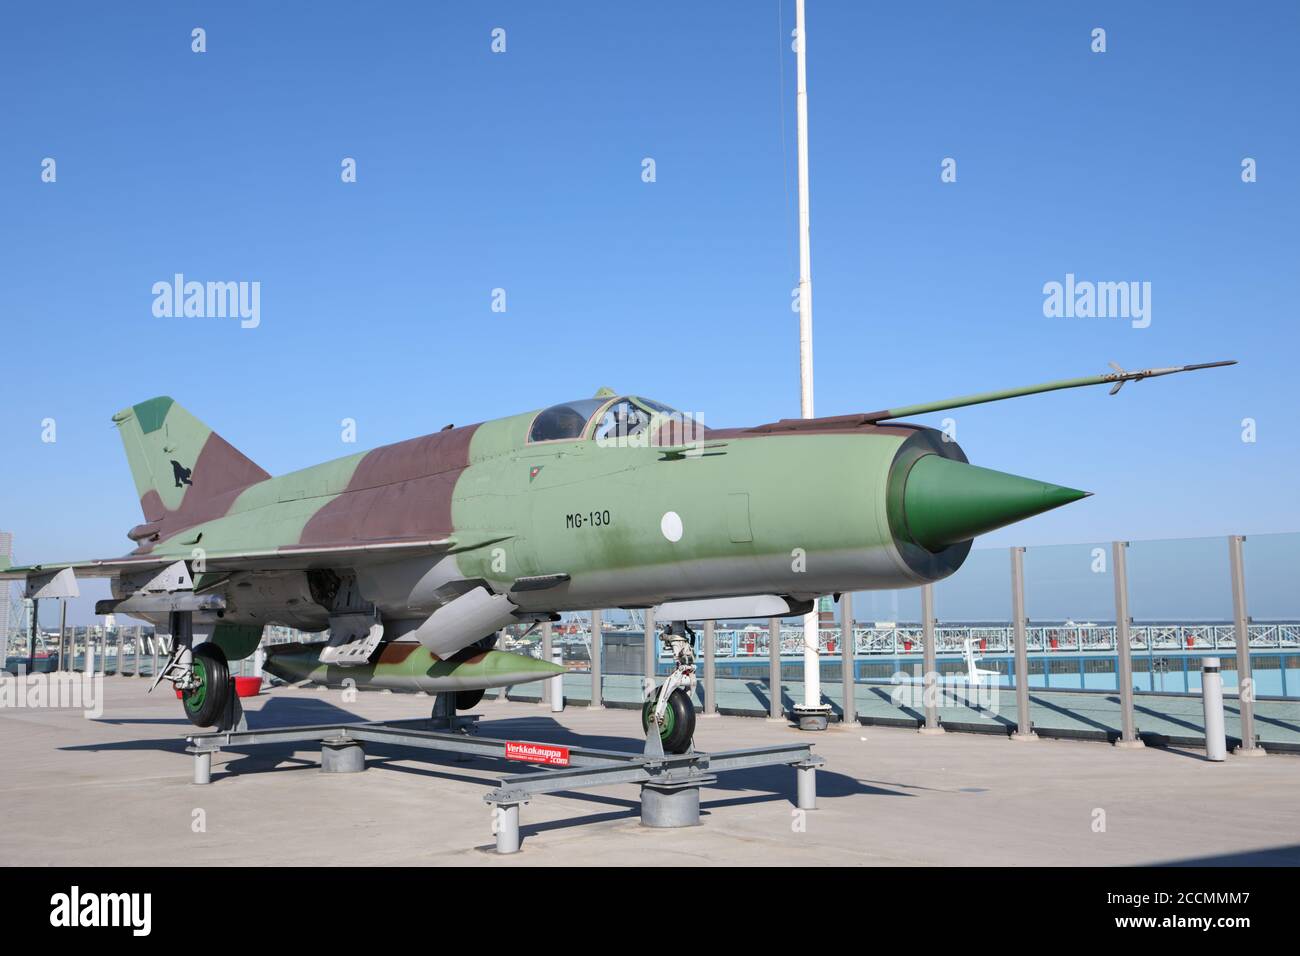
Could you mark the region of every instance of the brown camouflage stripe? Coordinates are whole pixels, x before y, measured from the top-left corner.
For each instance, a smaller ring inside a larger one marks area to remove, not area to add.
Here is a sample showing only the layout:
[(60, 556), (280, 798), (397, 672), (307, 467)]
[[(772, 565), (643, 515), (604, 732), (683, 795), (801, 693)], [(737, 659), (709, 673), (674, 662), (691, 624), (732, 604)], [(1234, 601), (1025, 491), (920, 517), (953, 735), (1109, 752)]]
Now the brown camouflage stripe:
[[(379, 540), (431, 538), (453, 534), (452, 502), (457, 481), (468, 465), (471, 442), (479, 424), (446, 430), (374, 449), (362, 457), (343, 492), (326, 503), (308, 520), (297, 542), (283, 547), (315, 547)], [(147, 554), (158, 544), (187, 529), (226, 516), (243, 490), (272, 477), (213, 431), (209, 436), (192, 470), (192, 483), (177, 510), (167, 511), (158, 492), (151, 490), (140, 501), (148, 523), (131, 530), (132, 538), (142, 541), (134, 554)], [(876, 434), (906, 437), (918, 427), (905, 424), (878, 425), (864, 421), (865, 416), (851, 415), (807, 420), (789, 419), (757, 426), (703, 430), (706, 441), (788, 434)]]
[(399, 664), (405, 661), (415, 650), (419, 645), (414, 642), (389, 642), (381, 645), (378, 654), (372, 661), (377, 664)]
[(178, 510), (168, 511), (157, 491), (151, 490), (141, 497), (141, 507), (148, 524), (132, 531), (131, 536), (150, 537), (156, 534), (157, 540), (144, 540), (134, 554), (148, 553), (157, 543), (196, 525), (217, 519), (227, 514), (239, 494), (247, 487), (269, 479), (270, 475), (214, 431), (208, 437), (191, 471), (190, 484)]
[(318, 510), (305, 524), (298, 544), (316, 546), (379, 539), (433, 537), (452, 534), (452, 500), (456, 482), (469, 463), (470, 444), (478, 424), (451, 429), (375, 449), (362, 457), (344, 492)]

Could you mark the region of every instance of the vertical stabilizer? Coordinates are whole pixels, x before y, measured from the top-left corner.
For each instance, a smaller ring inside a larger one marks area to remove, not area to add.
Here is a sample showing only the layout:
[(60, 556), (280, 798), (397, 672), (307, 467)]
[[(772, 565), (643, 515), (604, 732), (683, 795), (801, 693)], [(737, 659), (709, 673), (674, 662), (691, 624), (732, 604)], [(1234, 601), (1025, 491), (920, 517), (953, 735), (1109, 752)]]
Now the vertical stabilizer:
[(169, 397), (161, 396), (137, 404), (114, 415), (113, 420), (119, 429), (144, 515), (148, 522), (161, 521), (170, 514), (197, 512), (195, 505), (267, 479), (270, 475)]

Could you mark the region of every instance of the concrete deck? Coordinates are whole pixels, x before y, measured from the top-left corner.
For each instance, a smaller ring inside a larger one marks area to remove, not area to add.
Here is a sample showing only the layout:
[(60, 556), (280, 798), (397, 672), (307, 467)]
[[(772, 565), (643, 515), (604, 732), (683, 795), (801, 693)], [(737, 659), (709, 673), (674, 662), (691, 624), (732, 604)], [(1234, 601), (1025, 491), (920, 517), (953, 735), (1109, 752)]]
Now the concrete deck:
[[(1051, 690), (1030, 687), (1030, 713), (1032, 724), (1040, 734), (1074, 739), (1113, 740), (1121, 736), (1120, 700), (1118, 692)], [(1135, 725), (1148, 743), (1204, 747), (1202, 700), (1199, 695), (1142, 693), (1135, 695)], [(1300, 700), (1263, 699), (1256, 702), (1256, 733), (1263, 746), (1300, 753)], [(996, 696), (995, 712), (957, 705), (938, 708), (940, 722), (961, 731), (1009, 734), (1017, 725), (1015, 690), (1001, 689)], [(892, 699), (893, 685), (861, 682), (855, 685), (855, 704), (860, 719), (869, 725), (915, 727), (924, 721), (920, 708), (897, 703)], [(768, 714), (767, 681), (721, 678), (717, 681), (718, 707), (723, 714), (761, 716)], [(603, 679), (605, 701), (612, 706), (639, 707), (644, 695), (640, 675), (606, 675)], [(565, 674), (565, 699), (586, 704), (592, 694), (589, 674)], [(1235, 697), (1225, 696), (1225, 732), (1234, 743), (1239, 739), (1240, 723)], [(842, 714), (842, 686), (837, 680), (822, 683), (823, 696), (837, 718)], [(787, 712), (802, 699), (802, 683), (786, 682), (782, 686), (783, 709)], [(536, 701), (540, 693), (538, 683), (508, 689), (510, 699)], [(697, 684), (696, 700), (702, 705), (702, 692)]]
[[(86, 720), (78, 710), (0, 708), (0, 861), (6, 865), (279, 864), (323, 865), (414, 864), (521, 866), (536, 864), (687, 865), (891, 864), (898, 865), (1102, 865), (1180, 862), (1300, 864), (1300, 757), (1281, 755), (1211, 764), (1192, 750), (1148, 748), (1129, 752), (1094, 742), (1047, 740), (1025, 743), (971, 733), (926, 737), (902, 728), (845, 727), (812, 736), (828, 767), (818, 774), (820, 808), (801, 817), (793, 807), (794, 771), (781, 767), (725, 774), (703, 793), (704, 826), (684, 831), (649, 830), (638, 825), (638, 789), (629, 785), (543, 796), (522, 808), (523, 852), (504, 859), (484, 850), (492, 844), (490, 809), (481, 801), (503, 764), (481, 759), (432, 763), (405, 750), (371, 747), (365, 773), (321, 775), (318, 746), (253, 748), (216, 757), (210, 786), (194, 786), (184, 739), (190, 728), (174, 698), (133, 678), (108, 678), (103, 716)], [(556, 716), (535, 704), (488, 700), (480, 706), (483, 734), (621, 749), (637, 748), (638, 717), (628, 710), (572, 708)], [(430, 698), (364, 692), (348, 704), (340, 691), (280, 688), (246, 702), (253, 727), (424, 716)], [(807, 736), (784, 725), (748, 718), (700, 719), (696, 744), (705, 751), (754, 746)], [(1105, 832), (1094, 829), (1104, 813)]]

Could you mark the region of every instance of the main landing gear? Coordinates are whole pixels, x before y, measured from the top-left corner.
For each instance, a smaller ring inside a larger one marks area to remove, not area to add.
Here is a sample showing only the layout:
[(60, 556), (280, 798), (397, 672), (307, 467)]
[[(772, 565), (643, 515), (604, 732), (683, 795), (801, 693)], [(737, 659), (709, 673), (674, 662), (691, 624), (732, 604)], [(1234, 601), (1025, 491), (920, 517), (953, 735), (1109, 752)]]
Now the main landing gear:
[(174, 688), (180, 692), (186, 717), (197, 727), (215, 726), (229, 730), (242, 720), (242, 710), (238, 704), (227, 658), (221, 648), (212, 642), (193, 645), (192, 612), (174, 612), (169, 613), (169, 626), (173, 641), (172, 651), (165, 665), (155, 677), (151, 691), (164, 679), (170, 680)]
[[(642, 707), (642, 726), (648, 738), (652, 736), (652, 727), (657, 728), (659, 741), (664, 753), (681, 754), (691, 750), (696, 721), (695, 709), (690, 696), (695, 686), (694, 632), (683, 622), (671, 622), (661, 637), (672, 652), (677, 665), (662, 686), (650, 692)], [(653, 750), (653, 741), (648, 741), (647, 750)]]
[(200, 727), (217, 725), (233, 689), (233, 685), (226, 656), (220, 648), (210, 643), (204, 643), (193, 649), (191, 687), (182, 689), (182, 698), (186, 714), (192, 723)]

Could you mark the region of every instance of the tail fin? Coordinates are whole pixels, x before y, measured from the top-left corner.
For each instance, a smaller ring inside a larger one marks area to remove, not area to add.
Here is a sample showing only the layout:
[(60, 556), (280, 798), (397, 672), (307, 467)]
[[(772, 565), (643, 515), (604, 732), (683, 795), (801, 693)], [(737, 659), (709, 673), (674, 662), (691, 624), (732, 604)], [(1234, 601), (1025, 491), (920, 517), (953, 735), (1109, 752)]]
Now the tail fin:
[(196, 504), (269, 478), (269, 474), (245, 456), (169, 397), (160, 396), (124, 409), (112, 417), (119, 428), (144, 515), (148, 522), (160, 521), (168, 514), (180, 511), (193, 512)]

